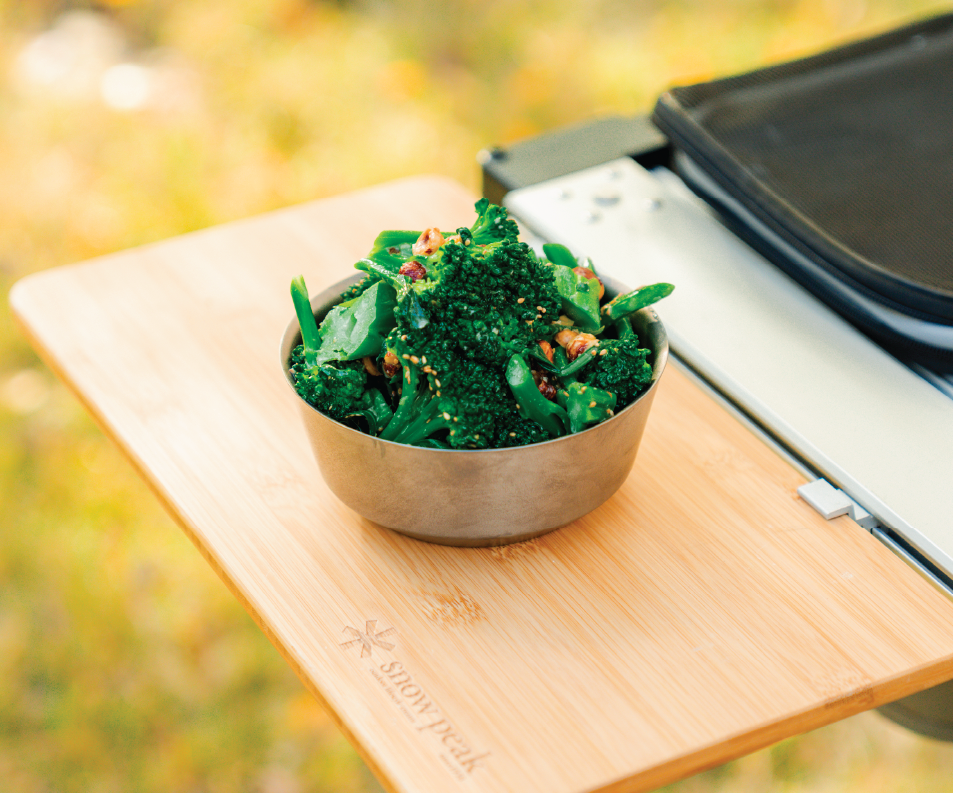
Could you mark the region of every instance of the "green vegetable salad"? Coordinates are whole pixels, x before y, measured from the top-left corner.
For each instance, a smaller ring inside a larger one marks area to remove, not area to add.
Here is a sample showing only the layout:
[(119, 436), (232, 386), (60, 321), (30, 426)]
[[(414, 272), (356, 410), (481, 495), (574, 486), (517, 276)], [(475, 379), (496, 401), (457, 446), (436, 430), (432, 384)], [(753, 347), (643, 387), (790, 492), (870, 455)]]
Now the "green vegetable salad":
[(385, 231), (378, 236), (370, 253), (354, 266), (366, 274), (317, 325), (302, 276), (294, 279), (290, 288), (304, 342), (293, 350), (289, 364), (297, 392), (322, 413), (362, 431), (395, 442), (442, 449), (478, 449), (509, 447), (541, 442), (579, 431), (605, 420), (635, 399), (651, 380), (651, 351), (641, 346), (629, 315), (671, 293), (672, 285), (656, 283), (604, 302), (604, 288), (590, 262), (578, 262), (564, 245), (544, 245), (542, 258), (518, 238), (518, 228), (503, 208), (480, 199), (475, 224), (445, 237), (436, 227), (423, 231)]

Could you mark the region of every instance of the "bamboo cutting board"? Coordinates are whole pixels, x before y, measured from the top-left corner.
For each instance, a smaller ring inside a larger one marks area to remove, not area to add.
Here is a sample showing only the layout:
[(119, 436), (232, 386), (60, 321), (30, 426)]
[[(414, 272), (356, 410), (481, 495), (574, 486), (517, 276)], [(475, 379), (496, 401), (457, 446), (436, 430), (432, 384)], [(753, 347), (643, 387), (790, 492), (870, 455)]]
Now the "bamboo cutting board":
[[(311, 690), (330, 710), (386, 786), (401, 793), (642, 791), (659, 786), (777, 741), (953, 678), (953, 605), (845, 516), (827, 523), (795, 495), (802, 478), (672, 365), (663, 379), (633, 473), (614, 498), (586, 518), (534, 541), (495, 549), (449, 549), (405, 538), (363, 520), (334, 499), (321, 480), (277, 359), (279, 337), (293, 314), (287, 284), (303, 272), (313, 293), (348, 274), (381, 229), (468, 226), (474, 197), (442, 177), (419, 177), (282, 211), (30, 277), (16, 285), (10, 300), (35, 345), (127, 453), (205, 556)], [(381, 487), (401, 487), (427, 509), (426, 484), (413, 478)]]

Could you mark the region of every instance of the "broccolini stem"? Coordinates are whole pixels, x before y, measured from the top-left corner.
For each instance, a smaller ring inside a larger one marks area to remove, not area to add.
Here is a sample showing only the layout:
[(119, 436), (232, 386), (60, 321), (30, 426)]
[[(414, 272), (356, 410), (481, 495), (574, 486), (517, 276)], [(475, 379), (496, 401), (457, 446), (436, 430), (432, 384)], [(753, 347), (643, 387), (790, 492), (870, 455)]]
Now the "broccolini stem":
[(619, 339), (635, 338), (636, 336), (631, 324), (631, 320), (629, 316), (626, 316), (616, 321), (614, 325)]
[(321, 343), (318, 325), (315, 319), (303, 276), (299, 275), (291, 281), (291, 293), (302, 336), (305, 352), (305, 361), (308, 367), (313, 367), (317, 365), (317, 353)]
[(384, 440), (394, 440), (407, 425), (413, 415), (413, 406), (418, 395), (416, 386), (417, 380), (413, 370), (407, 366), (403, 366), (402, 373), (402, 386), (401, 395), (397, 409), (393, 416), (378, 436)]

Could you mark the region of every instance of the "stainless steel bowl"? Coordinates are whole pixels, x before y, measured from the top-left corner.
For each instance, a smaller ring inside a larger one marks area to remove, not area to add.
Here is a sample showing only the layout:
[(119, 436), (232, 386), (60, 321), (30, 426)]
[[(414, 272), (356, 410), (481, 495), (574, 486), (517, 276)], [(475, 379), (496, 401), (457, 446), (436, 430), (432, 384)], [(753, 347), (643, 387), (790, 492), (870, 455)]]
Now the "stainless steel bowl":
[[(652, 309), (644, 309), (634, 316), (633, 325), (643, 343), (653, 350), (653, 378), (648, 388), (635, 401), (610, 419), (579, 433), (537, 444), (505, 449), (475, 450), (445, 450), (420, 448), (378, 439), (338, 423), (298, 398), (305, 427), (323, 478), (335, 495), (355, 512), (376, 523), (421, 540), (455, 546), (491, 546), (526, 540), (567, 524), (597, 508), (618, 490), (632, 468), (659, 380), (669, 357), (665, 329)], [(337, 283), (313, 297), (311, 302), (319, 322), (349, 285), (361, 279), (361, 274)], [(290, 388), (294, 389), (288, 366), (291, 349), (301, 342), (298, 321), (291, 319), (280, 345), (280, 362)], [(608, 295), (626, 291), (620, 283), (604, 278)]]

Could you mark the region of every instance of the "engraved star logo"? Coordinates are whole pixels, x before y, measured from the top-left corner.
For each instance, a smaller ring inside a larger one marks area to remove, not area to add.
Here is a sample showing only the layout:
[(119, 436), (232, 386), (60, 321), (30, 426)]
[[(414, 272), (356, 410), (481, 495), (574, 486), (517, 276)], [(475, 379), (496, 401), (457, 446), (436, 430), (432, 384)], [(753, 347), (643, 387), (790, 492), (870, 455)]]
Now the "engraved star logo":
[(376, 629), (377, 620), (366, 620), (364, 632), (347, 625), (344, 630), (350, 632), (354, 638), (339, 645), (347, 649), (359, 645), (361, 646), (361, 658), (371, 656), (375, 646), (388, 651), (394, 648), (394, 644), (383, 639), (396, 632), (393, 627), (378, 632)]

